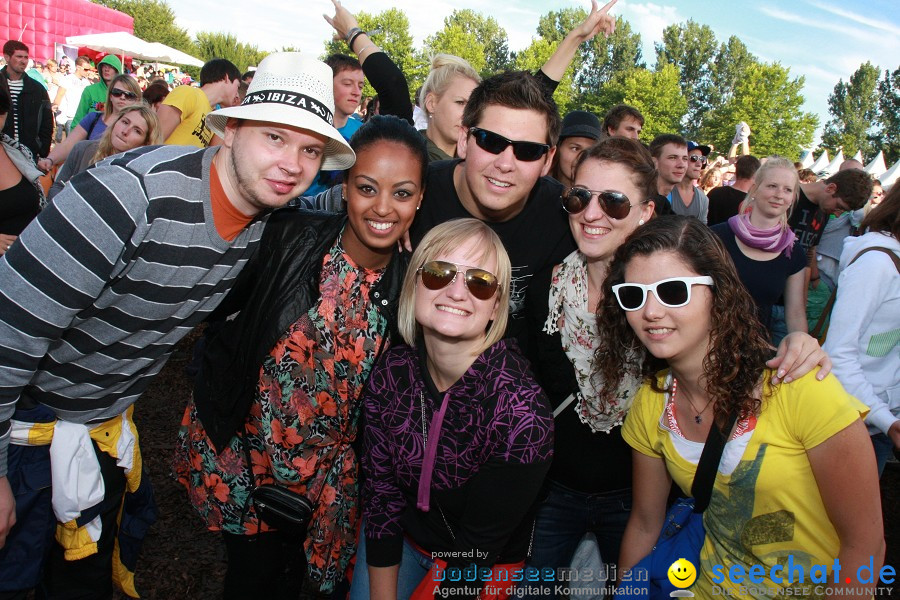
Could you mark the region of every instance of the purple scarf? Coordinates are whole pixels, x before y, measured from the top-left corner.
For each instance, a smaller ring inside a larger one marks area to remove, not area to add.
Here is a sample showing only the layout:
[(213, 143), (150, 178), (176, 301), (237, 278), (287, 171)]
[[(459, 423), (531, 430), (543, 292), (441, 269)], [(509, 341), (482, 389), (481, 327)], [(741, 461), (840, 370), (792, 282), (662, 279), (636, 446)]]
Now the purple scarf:
[(792, 250), (796, 237), (793, 231), (788, 227), (780, 225), (767, 229), (758, 228), (751, 223), (747, 212), (728, 218), (728, 224), (736, 238), (749, 247), (777, 253), (784, 253), (786, 257), (790, 258)]

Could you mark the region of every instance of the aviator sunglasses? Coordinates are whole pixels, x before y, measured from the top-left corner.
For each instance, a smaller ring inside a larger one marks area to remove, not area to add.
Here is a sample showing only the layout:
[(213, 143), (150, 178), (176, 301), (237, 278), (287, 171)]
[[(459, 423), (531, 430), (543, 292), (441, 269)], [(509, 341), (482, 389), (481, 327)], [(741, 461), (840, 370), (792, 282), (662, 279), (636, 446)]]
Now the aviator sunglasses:
[(132, 92), (125, 90), (120, 89), (116, 88), (110, 91), (110, 95), (114, 97), (124, 97), (128, 99), (133, 100), (137, 98), (137, 95)]
[(597, 196), (599, 205), (606, 215), (617, 220), (624, 219), (629, 213), (632, 206), (628, 197), (620, 192), (604, 190), (600, 191), (590, 190), (580, 186), (574, 186), (564, 190), (561, 197), (562, 205), (565, 211), (572, 215), (579, 214), (587, 208), (593, 196)]
[(713, 286), (714, 282), (711, 276), (698, 276), (696, 277), (678, 277), (665, 279), (652, 284), (624, 283), (612, 286), (612, 290), (621, 308), (627, 311), (634, 311), (642, 309), (647, 301), (647, 292), (652, 292), (661, 305), (671, 308), (677, 308), (687, 305), (691, 299), (691, 290), (693, 285), (702, 285)]
[(504, 151), (507, 147), (512, 146), (514, 155), (519, 161), (532, 162), (537, 160), (544, 156), (550, 149), (550, 145), (526, 141), (514, 141), (491, 131), (476, 127), (471, 127), (468, 132), (473, 135), (476, 143), (478, 147), (492, 154), (498, 155)]
[[(429, 261), (418, 269), (422, 282), (427, 289), (434, 291), (442, 289), (453, 283), (463, 266), (443, 261)], [(463, 271), (465, 284), (472, 296), (480, 300), (488, 300), (493, 297), (499, 286), (497, 278), (494, 274), (482, 269), (469, 267)]]

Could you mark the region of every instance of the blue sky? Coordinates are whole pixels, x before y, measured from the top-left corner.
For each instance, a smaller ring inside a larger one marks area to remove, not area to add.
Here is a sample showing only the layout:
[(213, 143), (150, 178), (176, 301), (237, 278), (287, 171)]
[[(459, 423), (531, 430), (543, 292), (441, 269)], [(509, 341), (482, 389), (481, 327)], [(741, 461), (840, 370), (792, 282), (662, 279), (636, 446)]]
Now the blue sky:
[[(690, 19), (711, 26), (720, 42), (735, 34), (761, 59), (768, 62), (776, 61), (790, 68), (792, 74), (806, 76), (806, 109), (820, 115), (820, 127), (827, 118), (827, 98), (840, 78), (845, 80), (867, 59), (883, 70), (900, 68), (900, 2), (896, 0), (789, 0), (718, 0), (696, 1), (678, 0), (647, 2), (620, 0), (612, 12), (624, 17), (641, 34), (644, 45), (644, 59), (651, 67), (655, 61), (654, 42), (660, 40), (664, 27)], [(322, 17), (322, 13), (334, 14), (330, 0), (303, 0), (289, 4), (279, 0), (170, 0), (178, 25), (187, 28), (191, 34), (204, 30), (232, 32), (241, 40), (269, 50), (291, 45), (318, 56), (332, 31)], [(589, 8), (589, 1), (550, 0), (387, 0), (343, 0), (348, 10), (374, 13), (396, 6), (407, 14), (416, 45), (443, 26), (443, 18), (454, 9), (470, 8), (495, 17), (506, 30), (513, 51), (529, 45), (540, 16), (551, 10), (575, 6)]]

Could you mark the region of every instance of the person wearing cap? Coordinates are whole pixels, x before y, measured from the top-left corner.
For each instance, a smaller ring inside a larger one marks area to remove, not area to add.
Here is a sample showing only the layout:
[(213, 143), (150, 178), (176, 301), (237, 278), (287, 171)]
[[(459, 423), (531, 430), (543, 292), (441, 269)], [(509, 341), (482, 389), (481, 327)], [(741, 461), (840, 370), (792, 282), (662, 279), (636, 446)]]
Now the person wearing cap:
[(164, 143), (168, 145), (187, 145), (202, 148), (208, 147), (213, 137), (212, 131), (204, 125), (205, 116), (212, 111), (214, 106), (230, 107), (235, 103), (240, 83), (240, 72), (236, 66), (226, 59), (216, 58), (204, 64), (200, 72), (200, 87), (196, 88), (189, 85), (179, 85), (165, 97), (157, 112), (160, 121)]
[[(219, 305), (258, 246), (270, 210), (284, 205), (306, 187), (319, 168), (348, 169), (356, 157), (334, 126), (330, 68), (296, 53), (275, 53), (263, 60), (243, 105), (208, 114), (206, 125), (223, 139), (223, 146), (204, 150), (174, 146), (146, 147), (112, 157), (73, 178), (0, 260), (0, 490), (0, 595), (22, 593), (38, 585), (49, 598), (64, 593), (79, 597), (110, 597), (113, 579), (127, 594), (137, 597), (131, 576), (136, 550), (123, 545), (155, 519), (141, 467), (136, 430), (131, 420), (132, 406), (161, 369), (177, 343)], [(137, 507), (140, 521), (116, 542), (117, 517), (125, 496), (123, 520)]]
[(709, 154), (711, 150), (710, 146), (700, 145), (693, 141), (687, 141), (687, 170), (681, 181), (675, 184), (668, 196), (674, 213), (679, 215), (694, 216), (706, 224), (709, 207), (709, 199), (699, 186), (695, 186), (694, 182), (699, 179), (707, 163)]
[(73, 118), (74, 123), (79, 123), (84, 116), (90, 111), (102, 112), (108, 93), (107, 88), (109, 84), (115, 77), (123, 72), (122, 61), (116, 56), (111, 54), (104, 57), (97, 66), (97, 71), (99, 75), (99, 80), (85, 88), (81, 95), (77, 109)]
[(601, 136), (600, 120), (593, 114), (586, 111), (576, 110), (568, 113), (563, 120), (556, 153), (550, 175), (555, 178), (566, 187), (570, 187), (572, 183), (572, 167), (576, 159), (581, 152), (595, 143)]

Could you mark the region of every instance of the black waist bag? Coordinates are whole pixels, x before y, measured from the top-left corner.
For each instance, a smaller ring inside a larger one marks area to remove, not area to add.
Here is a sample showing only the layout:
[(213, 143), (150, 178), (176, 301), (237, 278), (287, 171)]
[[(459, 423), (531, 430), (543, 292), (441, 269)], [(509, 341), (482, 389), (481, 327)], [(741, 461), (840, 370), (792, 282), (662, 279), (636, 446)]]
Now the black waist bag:
[(253, 506), (259, 519), (273, 528), (298, 531), (305, 531), (312, 517), (315, 507), (309, 499), (302, 495), (274, 484), (264, 484), (253, 489), (248, 497), (246, 507)]

